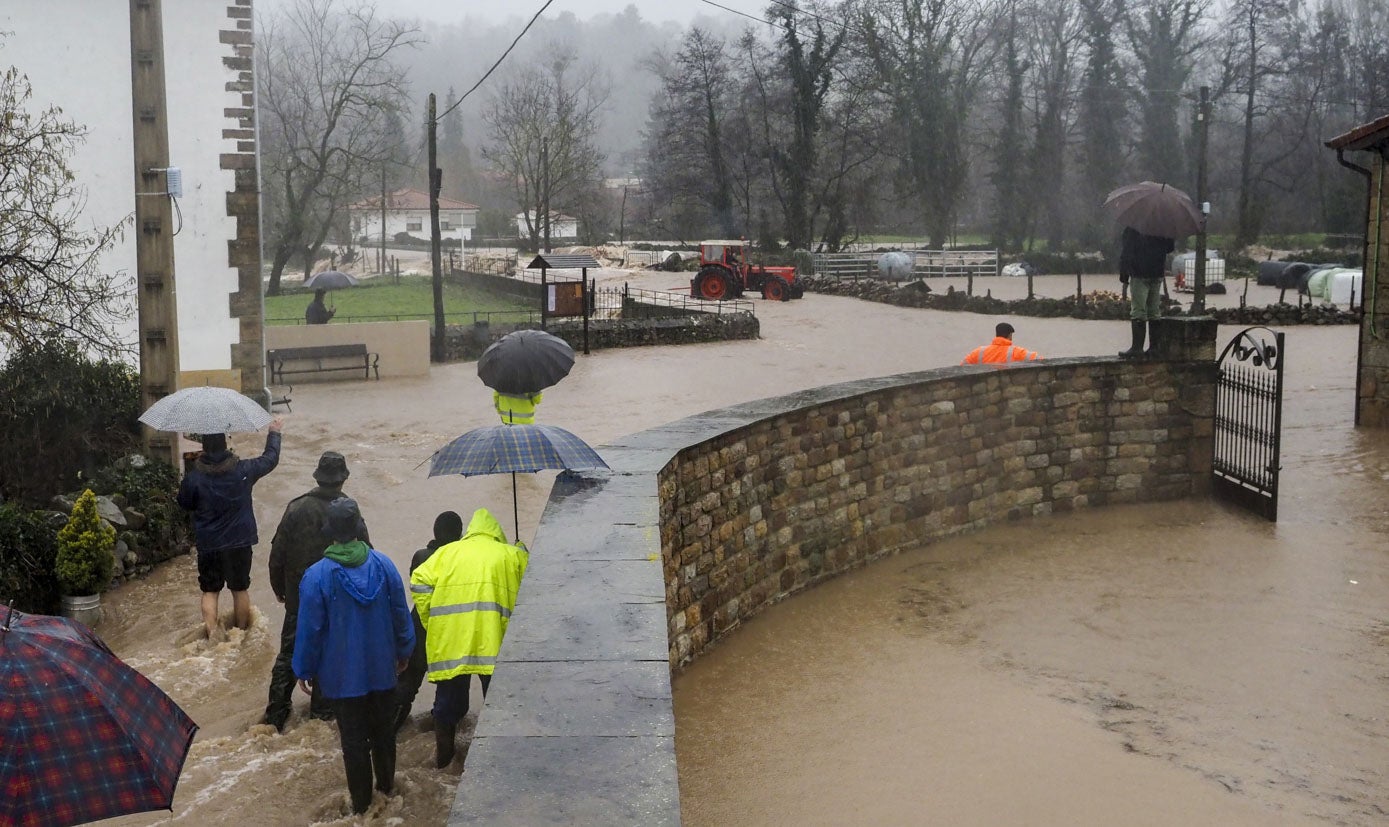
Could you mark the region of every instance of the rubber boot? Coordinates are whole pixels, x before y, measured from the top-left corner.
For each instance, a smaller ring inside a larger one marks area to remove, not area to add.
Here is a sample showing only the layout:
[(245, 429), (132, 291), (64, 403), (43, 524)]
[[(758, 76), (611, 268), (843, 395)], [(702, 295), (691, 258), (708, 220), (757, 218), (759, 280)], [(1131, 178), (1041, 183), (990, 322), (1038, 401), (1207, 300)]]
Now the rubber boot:
[(1157, 320), (1152, 320), (1148, 322), (1148, 347), (1143, 356), (1149, 360), (1156, 360), (1160, 358), (1159, 347), (1159, 333), (1160, 327)]
[(435, 733), (436, 745), (436, 767), (442, 769), (448, 766), (454, 758), (456, 746), (455, 744), (457, 724), (446, 726), (436, 721)]
[(1131, 347), (1127, 350), (1119, 352), (1119, 357), (1127, 359), (1136, 359), (1142, 357), (1145, 337), (1146, 322), (1141, 320), (1131, 320), (1131, 326), (1132, 342)]

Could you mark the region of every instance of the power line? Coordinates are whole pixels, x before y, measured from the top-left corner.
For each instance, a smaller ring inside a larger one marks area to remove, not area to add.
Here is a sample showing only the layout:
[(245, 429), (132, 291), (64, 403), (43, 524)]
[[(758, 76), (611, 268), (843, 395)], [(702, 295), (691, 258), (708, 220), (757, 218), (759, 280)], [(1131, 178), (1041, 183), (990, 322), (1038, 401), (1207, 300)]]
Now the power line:
[(497, 60), (477, 82), (456, 100), (454, 104), (434, 117), (437, 122), (458, 106), (474, 91), (482, 85), (514, 49), (517, 44), (541, 15), (542, 15), (555, 0), (547, 0), (544, 4), (532, 17), (521, 31)]

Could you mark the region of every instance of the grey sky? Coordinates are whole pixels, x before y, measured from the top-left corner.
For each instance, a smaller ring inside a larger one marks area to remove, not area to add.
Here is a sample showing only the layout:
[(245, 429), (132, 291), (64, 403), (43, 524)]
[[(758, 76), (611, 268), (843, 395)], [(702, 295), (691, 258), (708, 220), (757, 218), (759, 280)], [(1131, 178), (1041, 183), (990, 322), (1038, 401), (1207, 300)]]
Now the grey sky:
[[(378, 11), (394, 17), (407, 17), (446, 23), (456, 22), (470, 15), (498, 22), (514, 17), (528, 19), (544, 4), (544, 0), (376, 0)], [(644, 20), (658, 23), (668, 21), (687, 24), (697, 16), (724, 17), (737, 15), (700, 0), (555, 0), (545, 14), (550, 18), (569, 11), (582, 20), (601, 14), (618, 14), (631, 4)], [(760, 18), (770, 0), (712, 0), (719, 5)], [(256, 7), (269, 8), (285, 5), (290, 0), (256, 0)]]

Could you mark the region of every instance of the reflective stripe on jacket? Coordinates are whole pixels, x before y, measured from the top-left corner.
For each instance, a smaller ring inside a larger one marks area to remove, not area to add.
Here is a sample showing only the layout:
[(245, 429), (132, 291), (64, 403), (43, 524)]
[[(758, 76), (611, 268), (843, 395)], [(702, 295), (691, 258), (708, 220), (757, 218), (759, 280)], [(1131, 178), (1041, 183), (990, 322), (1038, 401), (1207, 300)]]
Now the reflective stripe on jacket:
[(1041, 358), (1037, 352), (1027, 350), (1019, 346), (1014, 346), (1009, 338), (995, 337), (989, 345), (976, 348), (967, 355), (961, 364), (1002, 364), (1010, 362), (1032, 361)]
[(542, 402), (543, 394), (539, 392), (517, 396), (494, 391), (494, 405), (501, 419), (504, 424), (533, 424), (537, 406)]
[(492, 675), (508, 623), (516, 604), (520, 583), (528, 564), (528, 553), (524, 548), (507, 544), (501, 526), (485, 508), (476, 510), (462, 539), (440, 547), (412, 573), (410, 589), (422, 624), (425, 629), (429, 680), (436, 683), (463, 674)]

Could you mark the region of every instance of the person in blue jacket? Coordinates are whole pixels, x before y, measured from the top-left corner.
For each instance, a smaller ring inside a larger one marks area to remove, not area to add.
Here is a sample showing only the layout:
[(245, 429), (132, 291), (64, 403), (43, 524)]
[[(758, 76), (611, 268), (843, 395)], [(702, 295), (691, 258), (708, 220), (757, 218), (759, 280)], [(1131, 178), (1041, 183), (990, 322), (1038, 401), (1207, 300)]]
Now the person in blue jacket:
[(225, 434), (207, 434), (202, 437), (202, 452), (181, 482), (175, 499), (182, 508), (192, 512), (201, 598), (201, 612), (209, 639), (216, 639), (221, 633), (218, 617), (218, 603), (222, 588), (228, 588), (232, 594), (234, 626), (248, 630), (251, 620), (251, 605), (249, 593), (252, 547), (259, 541), (252, 499), (252, 486), (277, 466), (280, 456), (282, 420), (277, 416), (270, 424), (263, 455), (245, 461), (228, 449)]
[(364, 525), (356, 501), (342, 496), (328, 504), (323, 529), (331, 543), (320, 560), (308, 568), (300, 582), (299, 610), (292, 666), (304, 692), (312, 696), (315, 687), (332, 703), (338, 727), (353, 813), (364, 813), (371, 802), (374, 769), (376, 789), (389, 796), (393, 789), (396, 754), (394, 719), (397, 675), (405, 668), (416, 642), (402, 579), (391, 560), (362, 541)]

